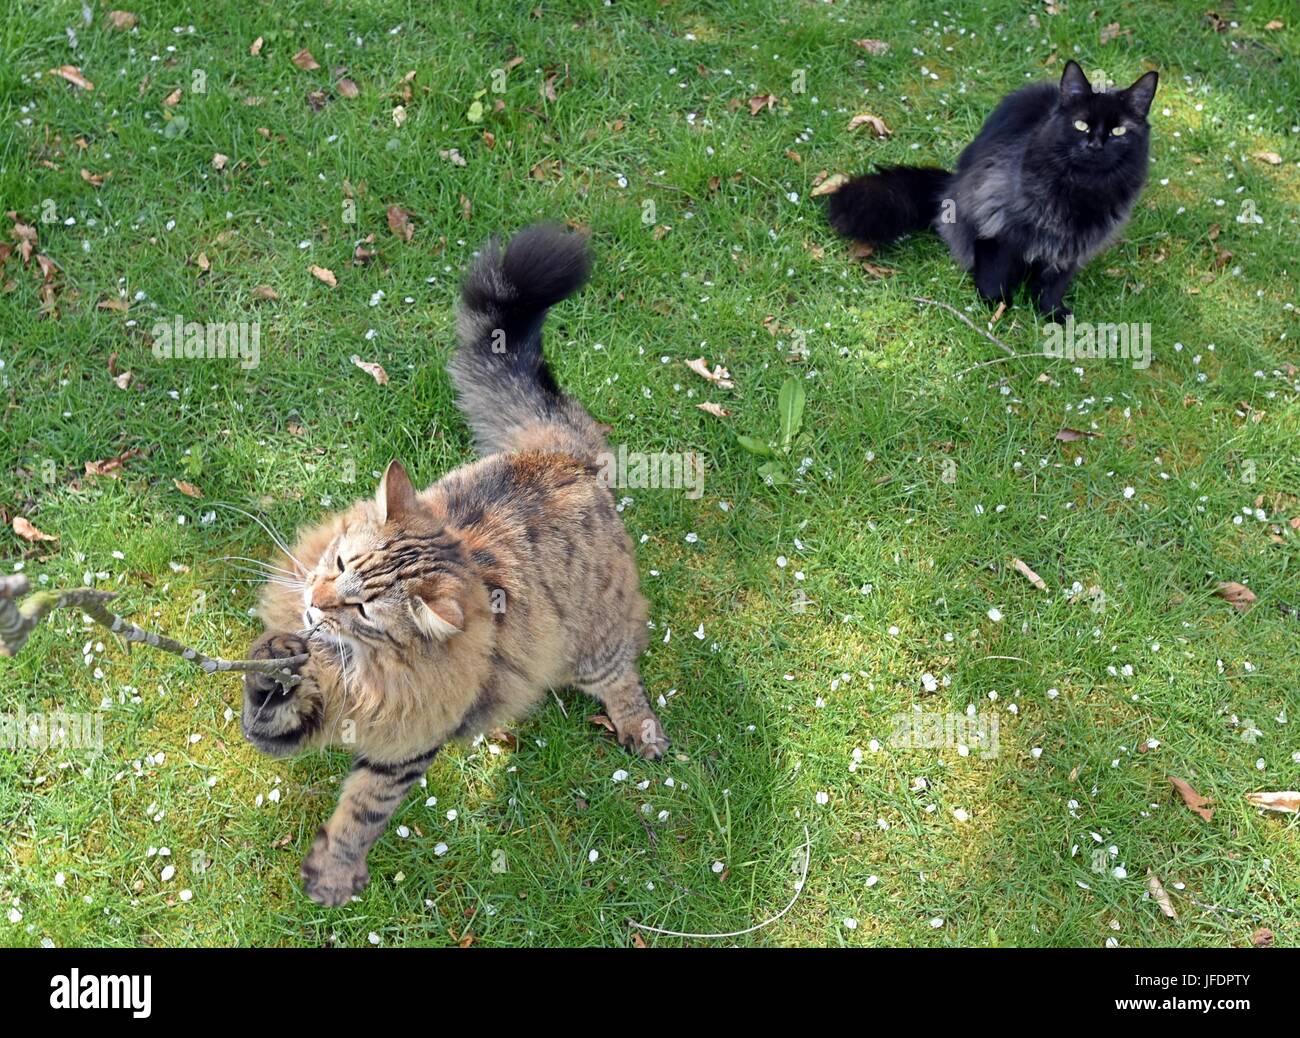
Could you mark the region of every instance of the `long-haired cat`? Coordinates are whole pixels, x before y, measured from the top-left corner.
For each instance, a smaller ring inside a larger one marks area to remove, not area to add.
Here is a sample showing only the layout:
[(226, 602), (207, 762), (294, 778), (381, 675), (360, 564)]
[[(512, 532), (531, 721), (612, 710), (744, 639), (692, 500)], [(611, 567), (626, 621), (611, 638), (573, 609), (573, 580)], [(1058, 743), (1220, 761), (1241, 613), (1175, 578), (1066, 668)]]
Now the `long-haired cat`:
[(287, 692), (265, 674), (246, 676), (242, 732), (261, 751), (280, 757), (310, 746), (344, 745), (357, 755), (335, 811), (316, 836), (300, 870), (307, 894), (322, 905), (341, 905), (368, 885), (367, 855), (410, 786), (423, 775), (442, 745), (517, 719), (555, 687), (573, 685), (602, 702), (621, 743), (650, 760), (660, 757), (669, 745), (647, 699), (636, 663), (647, 642), (647, 603), (640, 593), (633, 549), (608, 489), (597, 477), (596, 455), (608, 450), (601, 429), (580, 403), (560, 390), (542, 355), (541, 327), (548, 309), (580, 288), (590, 265), (584, 240), (556, 228), (538, 225), (517, 233), (502, 256), (494, 241), (484, 250), (463, 284), (456, 352), (448, 367), (481, 456), (418, 493), (397, 460), (389, 464), (376, 493), (300, 535), (282, 568), (290, 575), (267, 583), (258, 608), (267, 630), (250, 651), (254, 659), (308, 655), (299, 684)]
[(980, 296), (991, 302), (1010, 302), (1017, 286), (1026, 281), (1040, 311), (1053, 318), (1070, 314), (1062, 300), (1076, 272), (1109, 244), (1125, 223), (1146, 179), (1149, 150), (1148, 112), (1157, 87), (1158, 73), (1148, 71), (1124, 91), (1095, 92), (1078, 64), (1069, 60), (1058, 86), (1048, 83), (1032, 84), (1004, 98), (960, 157), (954, 174), (940, 168), (897, 166), (855, 178), (829, 197), (828, 214), (832, 226), (844, 236), (880, 246), (933, 225), (962, 269), (972, 272)]

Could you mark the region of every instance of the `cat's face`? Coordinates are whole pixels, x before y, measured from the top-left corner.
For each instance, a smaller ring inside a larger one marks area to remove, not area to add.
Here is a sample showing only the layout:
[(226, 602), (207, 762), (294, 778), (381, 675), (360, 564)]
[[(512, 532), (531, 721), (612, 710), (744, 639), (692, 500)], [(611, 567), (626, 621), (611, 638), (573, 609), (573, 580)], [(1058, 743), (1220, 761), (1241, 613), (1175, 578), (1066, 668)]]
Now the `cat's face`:
[(303, 624), (312, 634), (351, 654), (416, 649), (458, 634), (465, 619), (458, 599), (461, 585), (454, 572), (459, 558), (459, 545), (418, 504), (413, 487), (400, 463), (392, 462), (382, 479), (373, 507), (354, 510), (307, 577), (303, 591)]
[(1147, 72), (1126, 90), (1098, 93), (1094, 91), (1077, 63), (1071, 60), (1067, 65), (1060, 84), (1060, 102), (1054, 117), (1055, 142), (1072, 166), (1083, 171), (1102, 173), (1138, 159), (1145, 161), (1149, 130), (1147, 115), (1155, 93), (1158, 78), (1155, 72)]

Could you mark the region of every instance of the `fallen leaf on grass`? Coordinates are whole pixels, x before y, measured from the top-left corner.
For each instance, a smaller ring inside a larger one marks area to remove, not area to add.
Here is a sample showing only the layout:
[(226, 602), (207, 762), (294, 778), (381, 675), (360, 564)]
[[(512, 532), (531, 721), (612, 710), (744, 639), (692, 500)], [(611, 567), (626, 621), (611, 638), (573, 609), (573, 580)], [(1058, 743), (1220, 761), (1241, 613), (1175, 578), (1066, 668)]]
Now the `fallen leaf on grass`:
[(775, 95), (769, 93), (762, 95), (757, 95), (748, 99), (748, 105), (752, 116), (758, 115), (761, 111), (770, 110), (776, 106), (778, 99)]
[(182, 90), (177, 88), (165, 97), (163, 103), (165, 106), (172, 107), (177, 106), (182, 98)]
[(1271, 947), (1274, 943), (1275, 938), (1273, 932), (1267, 928), (1261, 927), (1252, 933), (1251, 940), (1252, 946), (1257, 947)]
[(1176, 919), (1177, 915), (1170, 898), (1156, 873), (1148, 873), (1147, 889), (1166, 917)]
[(107, 459), (90, 461), (85, 462), (85, 474), (89, 476), (105, 476), (116, 479), (127, 461), (140, 454), (139, 450), (133, 448), (116, 457)]
[(348, 99), (356, 99), (359, 95), (359, 87), (352, 79), (344, 77), (340, 79), (336, 84), (336, 88), (341, 97)]
[(310, 265), (307, 270), (315, 277), (332, 288), (337, 287), (337, 281), (335, 276), (331, 270), (315, 265)]
[(50, 74), (60, 77), (80, 88), (89, 91), (94, 90), (94, 84), (83, 76), (79, 68), (72, 65), (63, 65), (50, 70)]
[(1119, 22), (1114, 22), (1103, 26), (1099, 33), (1099, 42), (1103, 45), (1114, 40), (1124, 33), (1128, 32), (1128, 30), (1122, 30)]
[(371, 375), (379, 385), (387, 385), (389, 380), (388, 376), (381, 364), (363, 361), (358, 355), (353, 354), (350, 359), (354, 365)]
[(127, 313), (129, 309), (129, 304), (124, 300), (113, 298), (109, 298), (100, 301), (97, 305), (97, 309), (123, 313)]
[(1077, 430), (1072, 428), (1067, 427), (1059, 430), (1055, 437), (1056, 440), (1062, 442), (1074, 442), (1081, 439), (1090, 438), (1099, 438), (1100, 434), (1093, 432)]
[(225, 169), (229, 161), (229, 157), (223, 153), (217, 152), (212, 156), (211, 164), (215, 170), (220, 171)]
[(40, 530), (24, 517), (20, 516), (15, 516), (12, 522), (12, 527), (16, 535), (23, 539), (33, 543), (41, 541), (56, 541), (57, 537), (48, 534)]
[(129, 386), (133, 378), (133, 371), (127, 370), (115, 376), (114, 381), (117, 387), (122, 390), (126, 390)]
[(1040, 576), (1019, 558), (1013, 558), (1013, 566), (1020, 573), (1032, 584), (1037, 588), (1045, 592), (1050, 590)]
[(888, 138), (892, 132), (882, 118), (870, 113), (861, 113), (852, 117), (849, 121), (846, 128), (849, 133), (864, 125), (869, 125), (879, 138)]
[(406, 120), (407, 114), (404, 105), (397, 105), (392, 110), (391, 115), (396, 128), (401, 128)]
[(1284, 160), (1278, 153), (1270, 151), (1258, 151), (1251, 153), (1253, 157), (1271, 165), (1280, 165)]
[(280, 298), (278, 294), (274, 289), (267, 285), (258, 285), (252, 291), (252, 298), (257, 301), (274, 301)]
[(1281, 30), (1285, 27), (1285, 23), (1282, 20), (1274, 19), (1267, 23), (1264, 27), (1266, 30), (1273, 31)]
[(1227, 601), (1240, 612), (1247, 612), (1251, 604), (1256, 601), (1257, 596), (1246, 586), (1236, 582), (1227, 581), (1216, 584), (1215, 594)]
[(173, 483), (177, 490), (189, 497), (197, 499), (201, 499), (203, 495), (200, 489), (193, 484), (186, 481), (173, 479)]
[(850, 179), (847, 175), (840, 173), (835, 173), (826, 177), (810, 190), (810, 197), (818, 197), (835, 193)]
[(292, 63), (301, 70), (308, 71), (318, 70), (320, 67), (308, 49), (304, 48), (291, 57)]
[(111, 173), (105, 174), (97, 174), (91, 173), (88, 169), (82, 168), (80, 171), (80, 175), (83, 180), (95, 187), (101, 187), (107, 177), (111, 176)]
[(249, 47), (249, 54), (252, 56), (258, 56), (262, 49), (264, 42), (263, 36), (258, 36)]
[(701, 410), (720, 418), (729, 417), (731, 412), (716, 403), (706, 402), (697, 403), (696, 407)]
[(882, 56), (889, 51), (889, 45), (885, 40), (869, 39), (858, 39), (853, 41), (855, 45), (874, 56)]
[(406, 242), (411, 242), (414, 232), (414, 227), (410, 219), (411, 214), (399, 206), (391, 205), (387, 208), (387, 223), (391, 232)]
[(1274, 791), (1272, 792), (1258, 792), (1246, 794), (1246, 798), (1251, 805), (1266, 810), (1295, 814), (1300, 813), (1300, 791)]
[(702, 377), (723, 389), (733, 389), (735, 384), (731, 380), (730, 373), (723, 367), (719, 365), (710, 370), (704, 358), (700, 357), (696, 359), (685, 362), (687, 367)]
[(118, 10), (108, 11), (105, 20), (110, 29), (121, 31), (128, 31), (136, 26), (138, 19), (134, 13)]
[(1186, 806), (1207, 822), (1212, 820), (1214, 809), (1207, 806), (1211, 801), (1207, 798), (1203, 797), (1184, 780), (1173, 776), (1168, 777), (1180, 795)]

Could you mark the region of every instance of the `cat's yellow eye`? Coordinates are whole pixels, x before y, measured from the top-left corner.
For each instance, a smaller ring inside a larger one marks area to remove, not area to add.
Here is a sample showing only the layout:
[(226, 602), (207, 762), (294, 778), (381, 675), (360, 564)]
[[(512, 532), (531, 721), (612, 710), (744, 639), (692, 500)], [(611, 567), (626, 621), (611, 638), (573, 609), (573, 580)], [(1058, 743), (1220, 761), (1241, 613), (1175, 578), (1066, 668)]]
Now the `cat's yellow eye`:
[(1123, 136), (1126, 132), (1126, 127), (1121, 125), (1112, 128), (1111, 133), (1112, 136)]
[(1076, 120), (1073, 125), (1075, 129), (1081, 132), (1087, 132), (1089, 128), (1088, 123), (1083, 120)]

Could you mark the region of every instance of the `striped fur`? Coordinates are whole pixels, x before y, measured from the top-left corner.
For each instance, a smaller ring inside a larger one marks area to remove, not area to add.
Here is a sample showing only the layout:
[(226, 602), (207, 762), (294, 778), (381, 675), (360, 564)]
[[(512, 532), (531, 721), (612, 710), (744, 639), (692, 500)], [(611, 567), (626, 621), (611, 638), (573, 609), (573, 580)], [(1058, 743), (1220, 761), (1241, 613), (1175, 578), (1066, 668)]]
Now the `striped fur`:
[[(639, 590), (633, 549), (608, 489), (599, 482), (593, 456), (605, 446), (599, 428), (577, 401), (560, 392), (541, 355), (540, 327), (547, 307), (580, 286), (587, 270), (582, 241), (547, 227), (518, 234), (504, 256), (491, 246), (467, 279), (459, 324), (460, 348), (451, 366), (462, 409), (487, 457), (453, 471), (419, 494), (398, 462), (391, 463), (373, 500), (363, 500), (302, 534), (282, 566), (296, 574), (266, 584), (259, 609), (267, 630), (252, 649), (253, 656), (278, 658), (308, 652), (301, 683), (286, 695), (264, 675), (247, 676), (242, 720), (246, 737), (262, 751), (281, 757), (312, 746), (343, 745), (358, 755), (333, 814), (317, 835), (301, 870), (307, 894), (322, 904), (341, 905), (367, 884), (366, 855), (409, 789), (448, 740), (468, 738), (521, 717), (553, 687), (574, 685), (602, 702), (623, 745), (652, 760), (664, 754), (668, 743), (648, 701), (636, 665), (647, 639), (647, 605)], [(507, 352), (492, 351), (494, 328), (505, 328)]]

